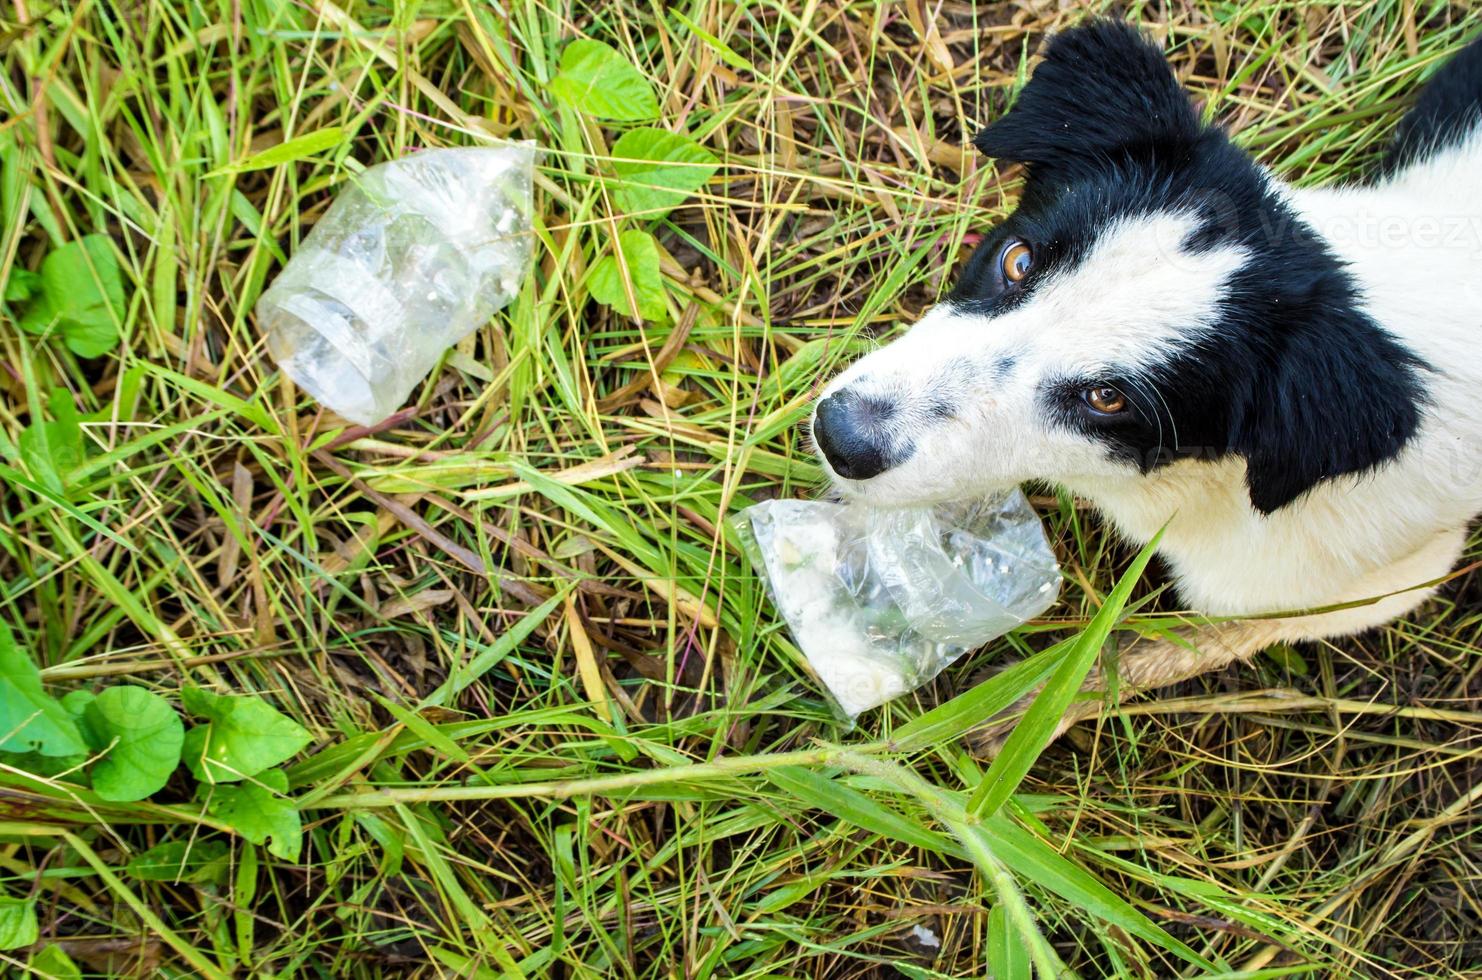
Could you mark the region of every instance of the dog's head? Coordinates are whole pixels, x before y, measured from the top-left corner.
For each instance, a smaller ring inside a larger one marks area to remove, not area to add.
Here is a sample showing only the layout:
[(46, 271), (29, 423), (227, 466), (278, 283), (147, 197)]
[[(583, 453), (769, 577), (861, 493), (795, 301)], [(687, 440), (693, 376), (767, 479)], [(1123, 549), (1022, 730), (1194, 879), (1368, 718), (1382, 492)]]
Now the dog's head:
[(1198, 116), (1159, 51), (1126, 25), (1099, 21), (1056, 35), (1012, 111), (979, 133), (974, 143), (988, 156), (1027, 165), (1019, 208), (977, 247), (953, 293), (898, 340), (856, 362), (828, 386), (815, 409), (812, 432), (833, 480), (846, 496), (882, 504), (916, 503), (975, 494), (1033, 479), (1079, 487), (1144, 477), (1177, 460), (1243, 458), (1250, 504), (1265, 514), (1284, 506), (1322, 480), (1371, 468), (1396, 454), (1417, 426), (1420, 400), (1412, 357), (1363, 313), (1350, 278), (1322, 240), (1291, 211), (1280, 184)]

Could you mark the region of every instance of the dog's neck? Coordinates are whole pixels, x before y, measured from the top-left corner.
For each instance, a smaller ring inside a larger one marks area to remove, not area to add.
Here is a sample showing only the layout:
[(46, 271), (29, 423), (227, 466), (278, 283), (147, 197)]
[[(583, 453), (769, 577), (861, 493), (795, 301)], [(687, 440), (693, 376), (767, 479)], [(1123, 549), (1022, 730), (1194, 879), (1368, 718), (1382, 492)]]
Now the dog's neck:
[(1362, 528), (1352, 525), (1356, 497), (1387, 493), (1373, 478), (1348, 478), (1318, 487), (1275, 513), (1265, 515), (1252, 508), (1245, 482), (1245, 463), (1236, 456), (1215, 462), (1190, 460), (1174, 463), (1149, 476), (1123, 481), (1098, 480), (1069, 488), (1095, 505), (1122, 535), (1140, 547), (1162, 531), (1158, 553), (1171, 569), (1181, 601), (1189, 608), (1212, 615), (1243, 616), (1319, 607), (1371, 596), (1416, 584), (1410, 581), (1389, 581), (1382, 570), (1407, 559), (1420, 545), (1401, 514), (1384, 514)]
[(1101, 476), (1084, 482), (1070, 481), (1066, 485), (1073, 493), (1091, 502), (1126, 538), (1142, 546), (1163, 530), (1160, 551), (1171, 554), (1184, 550), (1195, 539), (1205, 539), (1212, 534), (1246, 526), (1255, 517), (1245, 485), (1245, 464), (1235, 456), (1215, 462), (1188, 460), (1172, 463), (1150, 474), (1111, 479)]

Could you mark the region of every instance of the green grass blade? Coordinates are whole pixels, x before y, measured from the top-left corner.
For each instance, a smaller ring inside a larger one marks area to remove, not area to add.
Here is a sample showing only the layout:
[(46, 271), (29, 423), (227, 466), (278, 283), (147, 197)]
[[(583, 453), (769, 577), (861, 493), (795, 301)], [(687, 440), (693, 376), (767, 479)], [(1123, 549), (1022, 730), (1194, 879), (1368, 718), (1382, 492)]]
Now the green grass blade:
[(788, 767), (770, 772), (767, 777), (774, 785), (805, 805), (832, 815), (872, 833), (928, 851), (960, 858), (964, 856), (963, 849), (943, 835), (925, 826), (820, 772), (799, 767)]
[(1051, 677), (1007, 739), (1000, 754), (995, 758), (968, 806), (969, 812), (982, 817), (993, 814), (1011, 797), (1051, 739), (1057, 726), (1080, 689), (1082, 683), (1123, 611), (1133, 589), (1151, 558), (1161, 537), (1161, 530), (1139, 553), (1085, 630), (1079, 635)]
[(926, 712), (894, 731), (890, 742), (900, 751), (912, 752), (953, 741), (1012, 705), (1042, 682), (1062, 663), (1068, 650), (1074, 645), (1075, 637), (1059, 642), (998, 672), (965, 692)]
[(992, 976), (998, 980), (1030, 980), (1031, 974), (1028, 952), (1016, 934), (1010, 929), (1006, 913), (1001, 905), (996, 905), (990, 912), (988, 926), (988, 960)]
[(575, 584), (571, 583), (524, 616), (466, 664), (454, 669), (446, 681), (423, 700), (422, 707), (445, 705), (452, 697), (476, 681), (511, 653), (539, 626), (544, 623), (561, 603)]
[(985, 835), (994, 854), (1015, 873), (1060, 896), (1076, 908), (1156, 944), (1205, 969), (1214, 969), (1213, 965), (1134, 908), (1093, 875), (1058, 852), (1055, 848), (1012, 820), (1007, 813), (999, 812), (986, 819), (976, 829)]

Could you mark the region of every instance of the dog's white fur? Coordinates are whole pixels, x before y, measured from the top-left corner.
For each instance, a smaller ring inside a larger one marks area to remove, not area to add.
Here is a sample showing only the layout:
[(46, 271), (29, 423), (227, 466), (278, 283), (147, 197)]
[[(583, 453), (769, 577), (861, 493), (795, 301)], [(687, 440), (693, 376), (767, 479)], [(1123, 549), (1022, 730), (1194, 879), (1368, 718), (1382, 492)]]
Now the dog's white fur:
[(1199, 612), (1221, 616), (1257, 616), (1381, 597), (1378, 602), (1338, 611), (1268, 620), (1232, 634), (1231, 649), (1175, 665), (1129, 661), (1132, 688), (1154, 686), (1253, 652), (1270, 642), (1346, 635), (1388, 622), (1419, 605), (1459, 559), (1470, 520), (1482, 511), (1482, 131), (1480, 126), (1469, 138), (1376, 184), (1324, 189), (1281, 189), (1288, 202), (1349, 266), (1365, 313), (1429, 365), (1422, 422), (1399, 456), (1369, 472), (1327, 480), (1267, 516), (1252, 507), (1241, 458), (1179, 461), (1145, 474), (1080, 434), (1055, 425), (1034, 407), (1034, 387), (1051, 370), (1094, 375), (1100, 358), (1114, 364), (1165, 359), (1172, 347), (1198, 347), (1226, 278), (1241, 258), (1231, 249), (1188, 255), (1179, 249), (1189, 219), (1174, 213), (1122, 224), (1065, 282), (1044, 282), (1024, 305), (991, 319), (939, 306), (898, 341), (852, 365), (824, 394), (849, 386), (902, 403), (908, 419), (925, 411), (922, 392), (946, 385), (961, 408), (953, 420), (906, 428), (915, 450), (901, 465), (866, 481), (834, 480), (845, 496), (872, 504), (922, 503), (1037, 480), (1063, 485), (1090, 501), (1131, 541), (1144, 544), (1166, 525), (1160, 548), (1182, 598)]

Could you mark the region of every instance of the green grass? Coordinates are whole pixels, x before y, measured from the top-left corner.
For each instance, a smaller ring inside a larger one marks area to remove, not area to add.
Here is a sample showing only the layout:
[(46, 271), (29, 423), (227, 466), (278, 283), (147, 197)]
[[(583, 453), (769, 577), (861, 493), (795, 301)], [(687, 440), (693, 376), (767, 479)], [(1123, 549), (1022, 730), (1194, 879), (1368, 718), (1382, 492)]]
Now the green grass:
[[(19, 302), (0, 307), (0, 612), (55, 694), (128, 681), (179, 705), (182, 686), (260, 695), (313, 735), (286, 772), (306, 839), (293, 862), (245, 841), (199, 803), (183, 768), (147, 803), (108, 803), (63, 778), (33, 779), (0, 755), (0, 891), (34, 903), (40, 936), (0, 960), (55, 976), (57, 946), (89, 976), (971, 977), (1072, 969), (1084, 976), (1475, 976), (1482, 972), (1482, 875), (1475, 809), (1482, 585), (1465, 575), (1416, 616), (1358, 640), (1276, 652), (1069, 735), (1041, 755), (1013, 796), (987, 789), (960, 733), (1052, 671), (1134, 558), (1070, 500), (1039, 501), (1069, 579), (1054, 619), (1000, 641), (848, 731), (834, 719), (720, 521), (748, 499), (811, 493), (820, 480), (796, 426), (818, 381), (939, 296), (968, 236), (1008, 213), (1018, 185), (962, 149), (963, 134), (1004, 110), (1042, 35), (1079, 17), (1052, 4), (644, 3), (139, 3), (25, 0), (0, 15), (0, 277), (11, 278), (88, 233), (110, 236), (126, 296), (117, 350), (80, 361), (61, 337), (18, 330)], [(347, 429), (277, 375), (250, 313), (257, 296), (349, 175), (415, 147), (473, 144), (489, 136), (541, 143), (537, 264), (519, 300), (457, 349), (387, 426)], [(1179, 75), (1264, 163), (1306, 185), (1360, 174), (1422, 79), (1476, 31), (1464, 5), (1378, 1), (1326, 4), (1194, 2), (1175, 9), (1132, 3), (1129, 15), (1169, 42)], [(700, 193), (662, 219), (625, 215), (615, 206), (609, 148), (627, 127), (573, 114), (546, 90), (566, 41), (602, 39), (653, 81), (664, 125), (704, 143), (723, 166)], [(590, 299), (588, 272), (626, 229), (650, 230), (663, 246), (666, 314), (641, 326)], [(47, 472), (23, 435), (66, 405), (80, 413), (86, 445)], [(166, 842), (221, 860), (189, 881), (126, 872), (132, 857)], [(980, 686), (986, 667), (1037, 652), (1040, 659)]]

